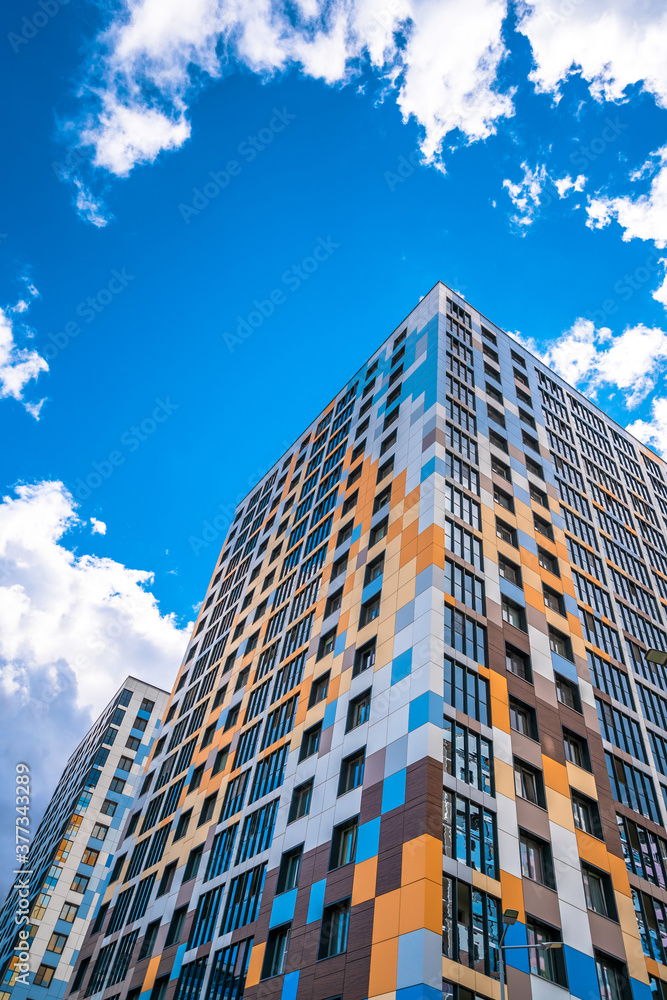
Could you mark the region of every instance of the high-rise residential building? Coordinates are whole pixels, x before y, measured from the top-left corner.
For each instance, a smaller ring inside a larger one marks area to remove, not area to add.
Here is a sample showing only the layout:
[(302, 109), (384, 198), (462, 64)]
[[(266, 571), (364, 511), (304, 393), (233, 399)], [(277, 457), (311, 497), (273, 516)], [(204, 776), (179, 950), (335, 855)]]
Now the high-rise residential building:
[[(29, 847), (28, 863), (19, 869), (15, 862), (10, 866), (20, 872), (0, 912), (0, 1000), (36, 1000), (63, 998), (93, 913), (99, 911), (99, 903), (110, 874), (110, 863), (115, 851), (144, 766), (169, 697), (168, 692), (129, 676), (84, 738), (71, 755)], [(16, 773), (20, 776), (17, 794), (35, 777), (21, 764)], [(17, 813), (26, 814), (17, 799)], [(24, 757), (30, 759), (28, 744)]]
[(209, 586), (100, 909), (79, 958), (68, 996), (153, 1000), (380, 1000), (500, 1000), (499, 945), (503, 939), (509, 1000), (555, 1000), (567, 993), (582, 1000), (664, 1000), (667, 977), (667, 652), (667, 589), (667, 469), (662, 461), (453, 291), (438, 283), (239, 506)]

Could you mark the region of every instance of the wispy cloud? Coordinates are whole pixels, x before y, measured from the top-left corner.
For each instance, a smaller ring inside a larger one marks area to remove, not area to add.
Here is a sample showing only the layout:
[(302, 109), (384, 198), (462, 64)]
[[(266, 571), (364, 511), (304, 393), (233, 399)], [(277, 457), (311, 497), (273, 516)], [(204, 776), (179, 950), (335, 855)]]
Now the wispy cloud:
[(47, 361), (36, 351), (23, 345), (33, 337), (33, 332), (19, 317), (26, 313), (30, 305), (30, 300), (38, 296), (37, 290), (28, 279), (24, 279), (25, 295), (12, 306), (0, 307), (0, 398), (12, 398), (21, 403), (32, 416), (38, 419), (44, 399), (37, 402), (25, 398), (25, 390), (28, 384), (38, 378), (41, 373), (50, 370)]

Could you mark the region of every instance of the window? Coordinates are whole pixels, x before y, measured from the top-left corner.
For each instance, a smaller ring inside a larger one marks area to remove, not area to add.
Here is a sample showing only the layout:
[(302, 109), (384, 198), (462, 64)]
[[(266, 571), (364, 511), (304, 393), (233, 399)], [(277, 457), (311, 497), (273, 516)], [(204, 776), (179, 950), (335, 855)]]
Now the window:
[(565, 756), (567, 760), (579, 767), (591, 772), (592, 770), (589, 750), (587, 740), (583, 737), (576, 734), (567, 729), (563, 728), (563, 739)]
[(445, 634), (445, 644), (476, 661), (480, 665), (486, 666), (486, 629), (475, 620), (446, 604), (444, 610)]
[(514, 763), (515, 793), (520, 797), (543, 808), (546, 808), (546, 800), (542, 773), (531, 765), (515, 758)]
[(342, 512), (343, 516), (347, 515), (350, 511), (354, 509), (357, 503), (358, 499), (358, 490), (357, 490), (346, 498), (344, 502)]
[(393, 472), (394, 464), (394, 456), (391, 456), (379, 469), (377, 475), (377, 483), (381, 482), (384, 479)]
[(529, 494), (532, 499), (546, 509), (549, 509), (549, 506), (547, 494), (536, 486), (531, 482), (529, 482)]
[(496, 817), (493, 812), (463, 797), (445, 789), (443, 793), (443, 854), (492, 878), (498, 878), (496, 842), (497, 838)]
[(214, 760), (212, 771), (212, 777), (225, 769), (229, 755), (229, 744), (227, 746), (218, 751)]
[(494, 501), (508, 511), (514, 513), (514, 502), (513, 497), (498, 487), (494, 485), (493, 492)]
[(461, 781), (493, 796), (492, 751), (491, 743), (471, 730), (449, 719), (445, 719), (443, 727), (443, 765), (445, 772)]
[(506, 453), (508, 453), (508, 446), (507, 442), (503, 437), (493, 430), (489, 429), (489, 442), (493, 445), (501, 450)]
[[(363, 465), (361, 462), (350, 474), (347, 480), (346, 489), (348, 488), (359, 480), (361, 476)], [(370, 400), (369, 403), (370, 406)]]
[(491, 463), (492, 471), (507, 481), (511, 482), (511, 469), (503, 463), (493, 454), (491, 457)]
[(573, 656), (571, 650), (571, 646), (569, 638), (558, 631), (549, 626), (549, 644), (552, 652), (573, 662)]
[(33, 985), (46, 987), (50, 986), (56, 968), (42, 963), (39, 966), (34, 978)]
[(370, 713), (371, 697), (371, 690), (370, 688), (349, 702), (346, 727), (346, 733), (368, 721)]
[(114, 816), (117, 807), (117, 803), (113, 800), (105, 799), (102, 805), (100, 810), (103, 815)]
[(488, 976), (498, 974), (498, 931), (501, 921), (499, 900), (492, 896), (465, 883), (449, 877), (443, 877), (443, 955)]
[(660, 837), (626, 817), (616, 814), (625, 862), (628, 869), (640, 877), (663, 889), (667, 889), (667, 842)]
[(552, 854), (550, 844), (524, 831), (520, 831), (520, 853), (522, 873), (523, 876), (548, 887), (552, 889), (556, 888), (554, 875)]
[(553, 528), (551, 524), (534, 514), (534, 524), (536, 532), (542, 535), (552, 541), (554, 540), (553, 532)]
[[(125, 781), (115, 777), (111, 781), (109, 790), (122, 795), (125, 785)], [(150, 780), (153, 776), (153, 773), (147, 776), (144, 782), (144, 786), (147, 780), (149, 782), (148, 787), (150, 787)], [(142, 793), (149, 789), (142, 786)]]
[(560, 577), (558, 559), (553, 555), (542, 548), (538, 547), (538, 562), (541, 567), (554, 575)]
[(527, 631), (525, 620), (525, 610), (520, 606), (506, 597), (502, 597), (501, 604), (502, 617), (505, 622), (514, 627), (523, 631)]
[(376, 641), (375, 638), (359, 649), (355, 651), (355, 658), (352, 677), (354, 677), (373, 666), (375, 662)]
[(496, 534), (499, 539), (516, 548), (518, 548), (518, 541), (516, 529), (496, 517)]
[(373, 515), (377, 514), (390, 500), (391, 496), (391, 484), (375, 496), (373, 507)]
[(324, 617), (325, 618), (339, 610), (341, 606), (343, 593), (343, 588), (341, 587), (333, 594), (327, 598)]
[[(77, 992), (80, 988), (84, 979), (90, 963), (90, 956), (81, 961), (78, 967), (70, 989), (70, 994)], [(9, 993), (5, 995), (9, 998)]]
[(314, 781), (312, 778), (296, 787), (293, 792), (289, 810), (288, 823), (293, 822), (309, 813), (311, 804), (313, 785)]
[(563, 595), (543, 585), (543, 590), (544, 602), (546, 607), (566, 618), (565, 604)]
[(122, 871), (123, 866), (127, 856), (125, 853), (121, 856), (116, 858), (113, 869), (111, 875), (109, 884), (111, 884), (119, 878)]
[[(563, 947), (554, 949), (529, 948), (529, 957), (530, 973), (565, 987), (567, 983), (563, 951)], [(527, 917), (526, 922), (527, 937), (529, 945), (545, 944), (554, 941), (561, 941), (560, 932)]]
[(443, 694), (445, 703), (449, 704), (485, 725), (490, 725), (489, 712), (489, 683), (472, 669), (465, 667), (448, 657), (444, 657), (444, 687)]
[(133, 736), (128, 736), (125, 746), (134, 752), (139, 749), (140, 744), (140, 740)]
[(322, 728), (322, 723), (320, 722), (314, 726), (305, 731), (302, 740), (299, 757), (299, 761), (303, 761), (318, 751), (319, 747)]
[(235, 693), (244, 688), (247, 682), (249, 675), (250, 671), (250, 667), (246, 666), (238, 674), (234, 690)]
[(182, 813), (178, 821), (174, 835), (173, 842), (175, 842), (185, 836), (192, 813), (191, 809), (183, 813)]
[[(171, 889), (176, 869), (178, 863), (174, 862), (165, 867), (158, 888), (156, 899), (168, 893)], [(159, 928), (159, 920), (157, 923)]]
[(347, 552), (332, 564), (332, 569), (331, 580), (333, 580), (343, 573), (346, 569), (349, 555), (349, 552)]
[(62, 954), (67, 940), (67, 936), (56, 932), (53, 932), (49, 941), (46, 950), (54, 953), (58, 955)]
[(166, 949), (180, 940), (182, 930), (184, 925), (188, 907), (186, 905), (180, 907), (175, 910), (169, 925), (167, 936), (165, 942)]
[(354, 525), (354, 521), (350, 520), (339, 532), (336, 545), (339, 546), (351, 538), (353, 531)]
[(529, 456), (525, 456), (526, 467), (527, 471), (537, 476), (544, 481), (544, 473), (542, 465), (535, 461)]
[(488, 396), (493, 399), (499, 404), (504, 405), (504, 398), (501, 392), (493, 385), (487, 381), (485, 386), (485, 390)]
[(384, 553), (383, 553), (368, 564), (365, 571), (364, 580), (364, 586), (367, 586), (383, 575), (384, 561)]
[(260, 978), (264, 980), (282, 974), (287, 953), (291, 928), (291, 924), (287, 924), (280, 927), (272, 928), (269, 932), (266, 945)]
[(379, 617), (381, 600), (381, 595), (378, 594), (370, 600), (364, 603), (361, 608), (359, 624), (359, 628), (363, 628)]
[(331, 851), (329, 862), (329, 871), (336, 869), (355, 861), (356, 849), (358, 823), (358, 817), (353, 817), (334, 827), (332, 834)]
[(582, 714), (582, 709), (580, 695), (578, 686), (560, 675), (555, 673), (556, 696), (559, 703), (569, 708), (573, 709), (580, 714)]
[(199, 845), (190, 852), (186, 865), (183, 877), (183, 883), (195, 878), (199, 870), (201, 860), (203, 852), (203, 845)]
[(90, 866), (94, 866), (97, 862), (99, 851), (91, 848), (86, 848), (83, 853), (82, 859), (82, 863)]
[(325, 907), (323, 912), (318, 953), (318, 960), (325, 959), (345, 952), (347, 947), (347, 940), (349, 924), (350, 898)]
[[(624, 964), (596, 951), (595, 956), (596, 969), (601, 1000), (628, 1000), (632, 995), (627, 968)], [(661, 988), (660, 992), (654, 993), (656, 1000), (660, 1000), (664, 996), (664, 992)], [(653, 992), (653, 984), (662, 983), (650, 976), (651, 988)]]
[(519, 566), (510, 562), (500, 555), (498, 561), (499, 572), (500, 576), (510, 583), (518, 587), (522, 587), (521, 571)]
[(312, 707), (326, 698), (328, 689), (330, 673), (328, 671), (313, 681), (311, 688), (308, 706)]
[(580, 830), (589, 834), (599, 839), (603, 839), (603, 835), (597, 802), (576, 791), (571, 789), (571, 795), (573, 815), (575, 827)]
[(369, 548), (373, 546), (386, 537), (388, 530), (388, 518), (385, 518), (372, 528), (369, 537)]
[(364, 768), (365, 762), (365, 746), (342, 760), (338, 788), (338, 795), (340, 796), (361, 785), (363, 781)]
[(530, 706), (514, 698), (510, 697), (509, 702), (510, 724), (511, 728), (534, 740), (539, 740), (538, 732), (536, 710)]
[(587, 908), (615, 921), (618, 919), (612, 882), (610, 875), (587, 864), (582, 864), (582, 874)]
[(532, 683), (532, 671), (528, 654), (524, 653), (508, 644), (505, 645), (505, 656), (506, 668), (517, 676)]
[(117, 768), (124, 771), (129, 772), (132, 766), (132, 761), (129, 757), (122, 756), (117, 764)]
[(318, 648), (317, 660), (318, 660), (333, 652), (335, 644), (336, 634), (336, 628), (334, 628), (321, 637)]
[(217, 792), (208, 796), (204, 801), (197, 826), (201, 826), (211, 820), (213, 815), (217, 794)]
[(86, 890), (90, 879), (86, 876), (77, 874), (72, 881), (71, 890), (78, 893), (84, 893)]
[(303, 851), (303, 844), (291, 849), (283, 853), (281, 860), (276, 888), (276, 894), (287, 892), (297, 887)]
[(200, 786), (204, 771), (204, 763), (194, 769), (187, 794), (197, 790)]
[(79, 908), (78, 905), (66, 902), (63, 906), (58, 918), (68, 923), (72, 923), (76, 917)]
[(240, 704), (238, 704), (229, 708), (227, 715), (223, 731), (227, 731), (236, 725), (238, 721), (240, 710)]
[(383, 440), (381, 445), (380, 456), (382, 456), (396, 443), (397, 437), (397, 433), (395, 429), (394, 431)]

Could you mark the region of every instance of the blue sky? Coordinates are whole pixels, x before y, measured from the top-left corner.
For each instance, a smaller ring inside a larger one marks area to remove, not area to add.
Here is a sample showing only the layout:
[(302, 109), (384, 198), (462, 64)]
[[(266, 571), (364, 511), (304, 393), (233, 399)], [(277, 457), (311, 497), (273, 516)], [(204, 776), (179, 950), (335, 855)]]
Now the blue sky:
[[(295, 4), (198, 1), (183, 11), (177, 0), (122, 0), (117, 6), (12, 0), (2, 12), (3, 134), (0, 307), (0, 421), (2, 425), (0, 532), (0, 691), (21, 732), (43, 720), (34, 750), (46, 793), (69, 748), (58, 744), (58, 731), (81, 734), (128, 670), (154, 678), (173, 676), (223, 537), (204, 543), (205, 524), (245, 493), (438, 278), (451, 285), (500, 325), (522, 337), (615, 417), (659, 450), (667, 448), (665, 269), (667, 226), (667, 74), (663, 57), (667, 20), (662, 3), (645, 0), (628, 13), (620, 0), (534, 0), (509, 9), (499, 0), (377, 0)], [(273, 293), (275, 306), (246, 340), (237, 329)], [(316, 248), (321, 261), (310, 275), (300, 269)]]

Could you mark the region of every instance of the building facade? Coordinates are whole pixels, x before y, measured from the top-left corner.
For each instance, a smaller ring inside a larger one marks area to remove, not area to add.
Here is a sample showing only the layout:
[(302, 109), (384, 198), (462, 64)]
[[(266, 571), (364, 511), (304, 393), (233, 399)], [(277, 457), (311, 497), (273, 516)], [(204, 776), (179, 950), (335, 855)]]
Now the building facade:
[[(153, 743), (156, 728), (163, 716), (169, 693), (129, 676), (69, 759), (30, 846), (29, 863), (10, 891), (0, 913), (0, 999), (35, 1000), (63, 997), (93, 913), (98, 907), (110, 873), (109, 863), (117, 847), (124, 821), (137, 789), (136, 784)], [(28, 893), (18, 893), (19, 886), (26, 886)]]
[(499, 950), (503, 911), (516, 911), (504, 951), (510, 1000), (556, 1000), (566, 994), (586, 1000), (647, 1000), (667, 983), (667, 672), (651, 649), (667, 650), (667, 477), (664, 463), (445, 285), (437, 284), (239, 506), (210, 582), (99, 911), (80, 955), (68, 996), (153, 1000), (376, 1000), (500, 999)]

